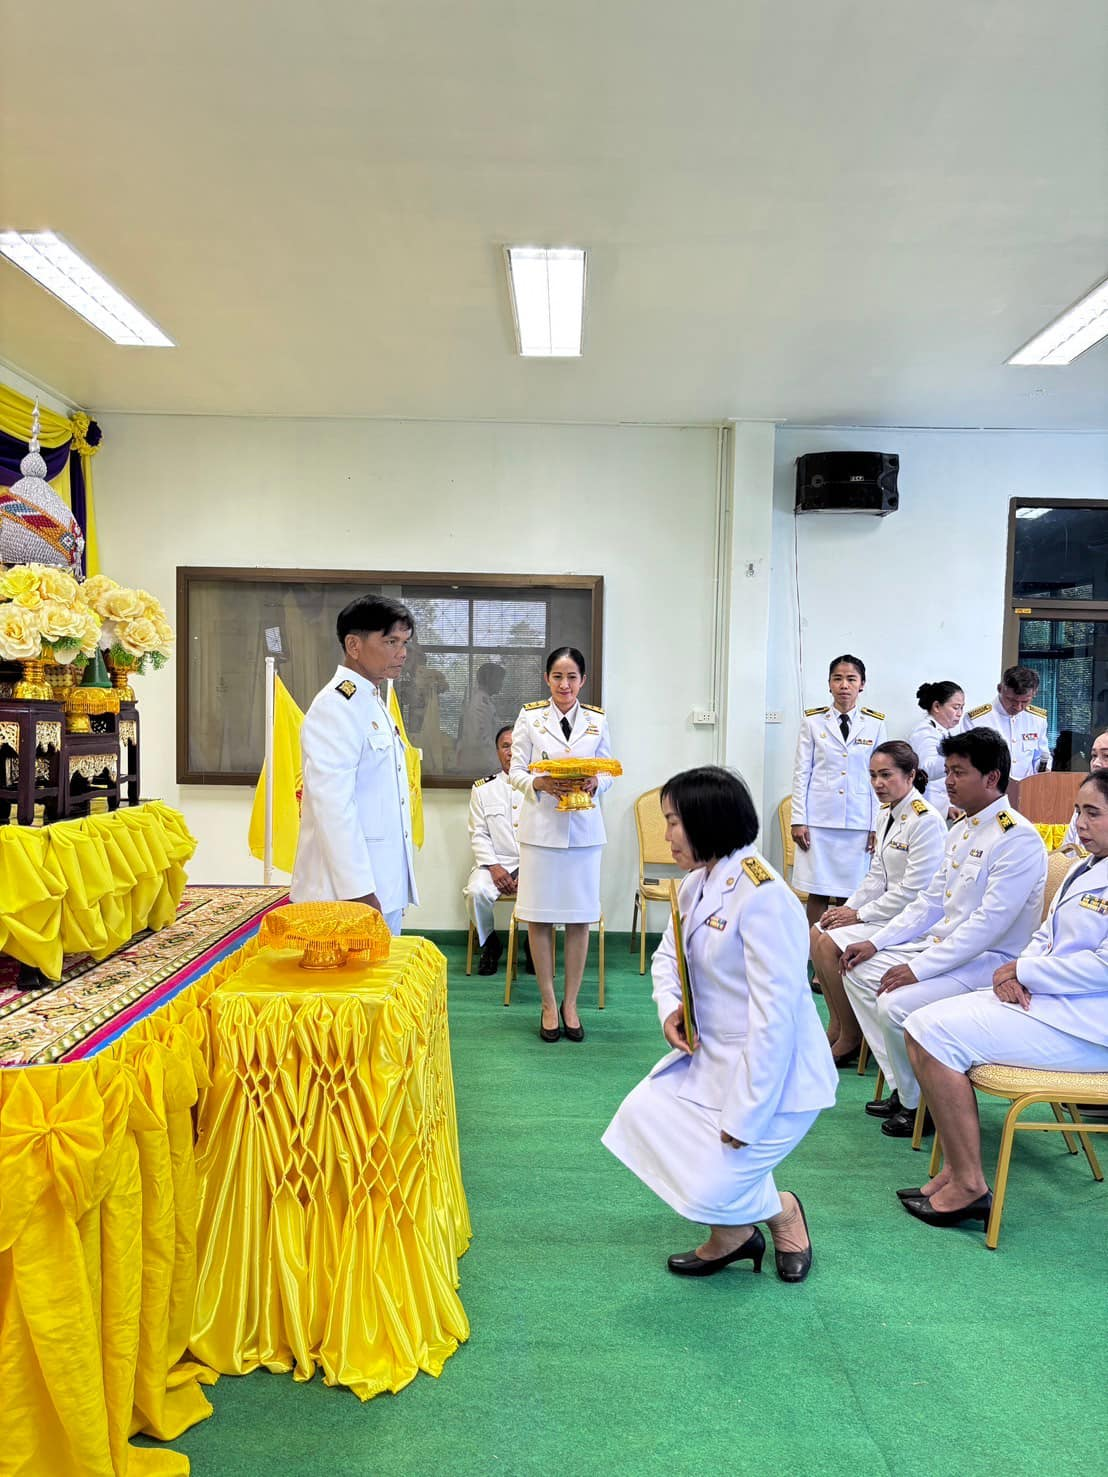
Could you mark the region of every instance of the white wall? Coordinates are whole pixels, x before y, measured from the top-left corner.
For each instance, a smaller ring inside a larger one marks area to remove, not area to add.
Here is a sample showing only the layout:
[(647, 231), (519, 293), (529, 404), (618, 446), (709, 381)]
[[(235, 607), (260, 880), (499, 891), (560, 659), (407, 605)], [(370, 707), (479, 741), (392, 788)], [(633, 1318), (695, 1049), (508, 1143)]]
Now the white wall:
[[(716, 518), (716, 429), (233, 419), (106, 415), (97, 473), (97, 508), (104, 572), (148, 587), (173, 608), (177, 565), (234, 565), (602, 574), (605, 579), (604, 705), (609, 715), (615, 752), (626, 770), (604, 803), (609, 834), (602, 893), (609, 927), (628, 928), (636, 862), (632, 798), (681, 767), (712, 760), (713, 731), (690, 724), (691, 709), (709, 704)], [(195, 881), (261, 881), (261, 869), (246, 849), (251, 790), (175, 784), (175, 671), (172, 667), (138, 681), (143, 728), (144, 792), (181, 806), (200, 844), (190, 872)], [(422, 905), (410, 922), (416, 928), (462, 927), (460, 891), (467, 870), (466, 791), (426, 791), (427, 838), (418, 862)]]
[[(906, 736), (920, 715), (913, 694), (922, 680), (951, 679), (964, 686), (970, 707), (991, 697), (1001, 670), (1009, 499), (1016, 497), (1108, 498), (1108, 435), (995, 432), (868, 430), (780, 427), (776, 440), (767, 708), (782, 711), (783, 724), (768, 726), (764, 799), (766, 817), (791, 787), (792, 758), (801, 708), (827, 701), (827, 663), (843, 650), (857, 653), (868, 667), (865, 704), (886, 711), (889, 736)], [(825, 450), (874, 450), (900, 454), (900, 510), (889, 516), (793, 514), (796, 456)], [(774, 827), (773, 856), (780, 854)], [(794, 538), (799, 561), (796, 579)]]

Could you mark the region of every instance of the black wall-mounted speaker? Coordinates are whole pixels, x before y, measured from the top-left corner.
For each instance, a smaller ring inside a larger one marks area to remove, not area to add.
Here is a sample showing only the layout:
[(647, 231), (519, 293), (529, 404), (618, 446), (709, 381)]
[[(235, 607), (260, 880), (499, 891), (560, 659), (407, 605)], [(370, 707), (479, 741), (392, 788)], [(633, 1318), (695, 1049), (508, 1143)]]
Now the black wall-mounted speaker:
[(841, 451), (809, 454), (796, 458), (797, 474), (795, 512), (800, 513), (862, 513), (885, 517), (899, 508), (897, 484), (900, 456), (893, 454)]

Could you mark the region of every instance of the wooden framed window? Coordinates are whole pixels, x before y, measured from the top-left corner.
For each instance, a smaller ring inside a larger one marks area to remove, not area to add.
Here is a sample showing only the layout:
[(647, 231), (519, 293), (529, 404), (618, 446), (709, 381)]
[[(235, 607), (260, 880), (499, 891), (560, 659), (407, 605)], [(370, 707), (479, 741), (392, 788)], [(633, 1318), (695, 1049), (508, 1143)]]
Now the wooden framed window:
[(285, 657), (279, 667), (280, 677), (303, 710), (342, 660), (334, 628), (338, 612), (351, 600), (369, 591), (400, 598), (412, 611), (416, 632), (396, 691), (410, 740), (423, 750), (423, 780), (427, 787), (468, 788), (475, 777), (495, 770), (494, 729), (514, 721), (522, 704), (547, 695), (542, 673), (547, 652), (560, 644), (579, 647), (589, 664), (587, 698), (602, 702), (603, 577), (452, 573), (417, 573), (203, 567), (181, 567), (177, 583), (178, 661), (177, 773), (180, 784), (254, 784), (264, 755), (264, 665), (267, 630), (279, 629)]

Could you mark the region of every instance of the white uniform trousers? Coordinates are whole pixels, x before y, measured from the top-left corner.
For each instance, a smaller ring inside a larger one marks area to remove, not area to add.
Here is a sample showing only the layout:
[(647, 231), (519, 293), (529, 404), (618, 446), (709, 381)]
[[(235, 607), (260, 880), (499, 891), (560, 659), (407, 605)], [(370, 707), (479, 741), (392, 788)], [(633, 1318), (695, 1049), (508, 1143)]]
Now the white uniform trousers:
[[(479, 866), (472, 870), (463, 893), (470, 901), (479, 944), (483, 947), (490, 934), (495, 931), (494, 905), (501, 895), (487, 867)], [(508, 869), (514, 876), (519, 870)]]
[(382, 915), (390, 932), (394, 936), (399, 936), (402, 930), (403, 908), (392, 911), (383, 913)]
[(996, 1064), (1063, 1072), (1108, 1072), (1108, 1046), (1070, 1035), (1034, 1017), (1034, 997), (1030, 1011), (999, 1000), (990, 988), (959, 999), (937, 1002), (914, 1011), (905, 1022), (905, 1031), (941, 1063), (958, 1072), (967, 1072), (975, 1065)]
[(904, 1036), (904, 1022), (912, 1012), (931, 1003), (974, 991), (991, 988), (994, 973), (1009, 957), (993, 950), (947, 974), (877, 995), (881, 978), (890, 969), (903, 963), (911, 967), (922, 951), (909, 945), (883, 949), (844, 976), (846, 990), (866, 1040), (877, 1061), (891, 1090), (896, 1090), (902, 1106), (913, 1109), (919, 1102), (920, 1089), (909, 1061)]

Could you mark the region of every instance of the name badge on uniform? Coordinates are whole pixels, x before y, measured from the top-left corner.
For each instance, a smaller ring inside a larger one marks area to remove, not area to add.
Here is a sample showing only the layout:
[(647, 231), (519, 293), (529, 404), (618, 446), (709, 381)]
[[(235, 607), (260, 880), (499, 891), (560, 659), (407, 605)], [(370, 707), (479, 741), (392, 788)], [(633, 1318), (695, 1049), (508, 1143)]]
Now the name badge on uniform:
[(983, 849), (971, 849), (970, 853), (969, 853), (971, 857), (979, 858), (983, 856)]
[(891, 849), (895, 849), (907, 852), (909, 849), (909, 844), (895, 841), (890, 841), (888, 844)]
[(1096, 894), (1084, 894), (1079, 901), (1081, 906), (1092, 910), (1103, 916), (1108, 914), (1108, 899)]
[(857, 737), (854, 741), (855, 745), (868, 746), (872, 746), (874, 742), (872, 738)]
[(596, 726), (590, 724), (586, 730), (586, 736), (591, 735), (599, 735), (600, 729)]
[(707, 917), (706, 922), (708, 926), (723, 932), (727, 925), (727, 920), (717, 915)]

